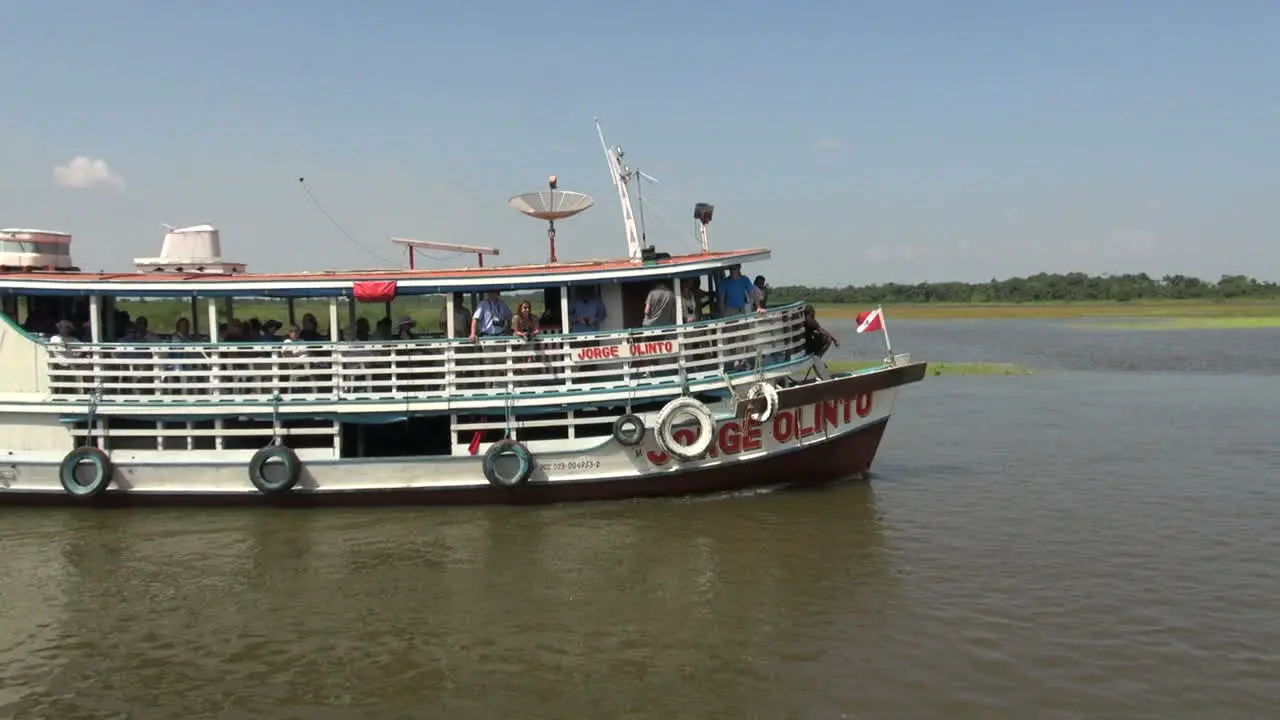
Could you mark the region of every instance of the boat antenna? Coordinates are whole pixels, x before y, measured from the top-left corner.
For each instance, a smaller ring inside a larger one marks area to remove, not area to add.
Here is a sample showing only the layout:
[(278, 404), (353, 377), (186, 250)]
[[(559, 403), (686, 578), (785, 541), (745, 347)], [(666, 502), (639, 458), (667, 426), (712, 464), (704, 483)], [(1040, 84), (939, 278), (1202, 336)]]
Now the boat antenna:
[(299, 177), (298, 182), (304, 192), (314, 205), (344, 237), (357, 247), (388, 266), (393, 266), (397, 263), (388, 259), (361, 243), (343, 228), (341, 224), (329, 214), (308, 187), (304, 177)]
[(714, 212), (714, 206), (708, 203), (699, 202), (694, 205), (694, 219), (698, 224), (696, 233), (699, 240), (702, 254), (709, 254), (709, 246), (707, 226), (711, 223)]
[[(652, 176), (640, 170), (624, 166), (624, 171), (628, 179), (635, 178), (639, 178), (636, 183), (639, 226), (642, 247), (647, 246), (647, 236), (644, 215), (644, 210), (645, 206), (642, 195), (643, 179), (658, 185), (658, 180)], [(625, 154), (619, 147), (618, 154), (620, 158)]]
[(628, 258), (633, 262), (640, 262), (642, 258), (642, 244), (637, 231), (635, 218), (627, 186), (630, 175), (624, 171), (621, 165), (622, 152), (620, 148), (609, 146), (606, 141), (598, 118), (594, 118), (595, 125), (610, 171), (611, 181), (618, 193), (623, 220), (627, 246)]

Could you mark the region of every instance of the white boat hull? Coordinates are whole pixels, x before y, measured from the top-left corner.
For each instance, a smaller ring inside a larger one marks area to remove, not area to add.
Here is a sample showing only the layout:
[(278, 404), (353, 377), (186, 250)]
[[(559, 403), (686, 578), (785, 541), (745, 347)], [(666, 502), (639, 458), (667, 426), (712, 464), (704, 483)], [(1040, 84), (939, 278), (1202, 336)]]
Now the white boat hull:
[(0, 504), (80, 503), (85, 504), (141, 503), (370, 504), (534, 503), (716, 492), (770, 485), (824, 482), (858, 476), (870, 467), (893, 408), (898, 386), (923, 378), (923, 363), (863, 375), (839, 378), (781, 391), (778, 412), (760, 425), (722, 414), (716, 421), (714, 439), (706, 456), (686, 461), (663, 454), (650, 431), (638, 447), (626, 447), (611, 437), (575, 450), (542, 453), (531, 443), (535, 463), (528, 481), (515, 487), (494, 486), (485, 479), (480, 455), (459, 457), (355, 458), (319, 457), (297, 452), (303, 466), (296, 486), (288, 493), (264, 495), (251, 483), (247, 466), (253, 451), (226, 451), (199, 455), (121, 451), (111, 452), (112, 482), (103, 494), (89, 498), (67, 494), (59, 479), (60, 455), (47, 453), (23, 458), (10, 454), (0, 465)]

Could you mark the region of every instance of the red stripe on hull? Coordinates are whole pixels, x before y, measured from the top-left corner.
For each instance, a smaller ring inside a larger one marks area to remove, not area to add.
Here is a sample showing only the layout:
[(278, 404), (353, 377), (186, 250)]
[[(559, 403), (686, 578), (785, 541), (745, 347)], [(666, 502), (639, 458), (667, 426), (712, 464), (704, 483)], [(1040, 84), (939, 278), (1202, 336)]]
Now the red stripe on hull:
[(256, 494), (138, 493), (109, 492), (90, 501), (54, 493), (0, 493), (0, 505), (181, 506), (261, 506), (265, 507), (431, 505), (539, 504), (706, 494), (780, 485), (813, 485), (865, 475), (873, 461), (888, 422), (886, 418), (832, 440), (753, 461), (685, 471), (665, 472), (629, 479), (527, 485), (511, 489), (488, 486), (465, 488), (317, 492), (295, 491), (283, 496), (271, 497)]

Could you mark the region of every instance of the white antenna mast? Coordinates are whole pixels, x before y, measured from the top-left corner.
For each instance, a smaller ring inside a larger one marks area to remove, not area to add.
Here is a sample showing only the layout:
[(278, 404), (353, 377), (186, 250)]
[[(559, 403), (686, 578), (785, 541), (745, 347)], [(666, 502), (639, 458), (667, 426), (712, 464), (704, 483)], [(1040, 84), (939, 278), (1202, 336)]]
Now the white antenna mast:
[(630, 175), (624, 172), (621, 165), (622, 152), (620, 148), (610, 147), (605, 140), (598, 118), (595, 118), (595, 124), (609, 167), (612, 181), (618, 191), (623, 218), (627, 244), (628, 258), (634, 262), (640, 262), (642, 258), (642, 248), (630, 199), (627, 185)]
[(712, 220), (714, 211), (714, 206), (707, 203), (696, 203), (694, 209), (694, 218), (698, 225), (698, 236), (700, 243), (701, 251), (704, 255), (709, 253), (709, 244), (707, 227)]

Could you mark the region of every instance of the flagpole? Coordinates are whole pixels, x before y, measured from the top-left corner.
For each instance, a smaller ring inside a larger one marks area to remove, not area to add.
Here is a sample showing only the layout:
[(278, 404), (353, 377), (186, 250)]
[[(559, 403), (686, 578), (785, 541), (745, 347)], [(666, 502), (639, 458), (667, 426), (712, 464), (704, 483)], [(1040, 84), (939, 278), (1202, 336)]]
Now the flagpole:
[(886, 351), (889, 356), (885, 359), (889, 362), (892, 362), (894, 357), (892, 351), (890, 339), (887, 329), (887, 323), (883, 311), (882, 305), (878, 305), (877, 310), (879, 314), (880, 323), (886, 346)]

